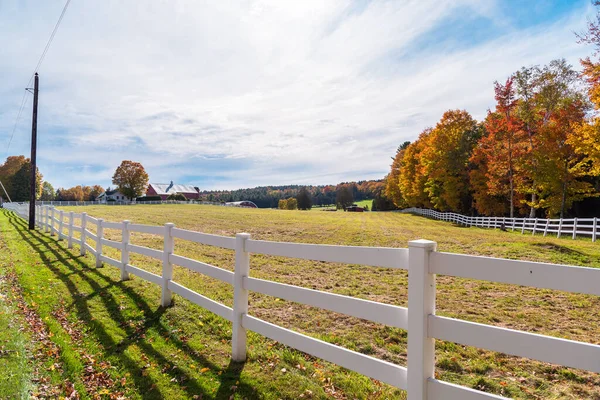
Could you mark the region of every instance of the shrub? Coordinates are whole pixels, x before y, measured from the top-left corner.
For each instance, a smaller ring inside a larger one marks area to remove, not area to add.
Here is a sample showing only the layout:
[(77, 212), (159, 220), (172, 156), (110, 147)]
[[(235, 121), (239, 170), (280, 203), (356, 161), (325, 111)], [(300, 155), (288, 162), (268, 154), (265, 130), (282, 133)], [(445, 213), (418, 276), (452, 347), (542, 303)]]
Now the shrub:
[(298, 203), (296, 199), (297, 198), (290, 198), (288, 199), (283, 199), (279, 200), (278, 207), (279, 209), (286, 210), (294, 210), (298, 208)]
[(183, 194), (179, 193), (173, 193), (169, 195), (166, 200), (187, 201), (187, 199)]
[(296, 199), (297, 198), (290, 198), (288, 199), (287, 200), (287, 209), (290, 210), (296, 210), (298, 207), (298, 203)]
[(285, 199), (280, 199), (278, 203), (278, 208), (283, 210), (287, 209), (287, 200)]
[(162, 200), (160, 196), (146, 196), (142, 197), (138, 197), (136, 200), (137, 202), (152, 201), (158, 201)]

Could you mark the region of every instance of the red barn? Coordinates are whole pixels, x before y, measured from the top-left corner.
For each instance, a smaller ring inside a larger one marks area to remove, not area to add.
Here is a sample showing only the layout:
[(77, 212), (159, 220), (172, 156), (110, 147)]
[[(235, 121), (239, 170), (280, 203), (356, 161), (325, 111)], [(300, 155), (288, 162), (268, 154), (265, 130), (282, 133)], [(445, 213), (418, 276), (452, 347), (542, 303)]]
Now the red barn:
[(199, 199), (200, 195), (198, 189), (193, 186), (189, 185), (184, 185), (174, 184), (172, 180), (170, 184), (152, 183), (149, 184), (146, 194), (148, 196), (160, 196), (162, 200), (166, 200), (169, 195), (178, 193), (184, 195), (188, 199)]

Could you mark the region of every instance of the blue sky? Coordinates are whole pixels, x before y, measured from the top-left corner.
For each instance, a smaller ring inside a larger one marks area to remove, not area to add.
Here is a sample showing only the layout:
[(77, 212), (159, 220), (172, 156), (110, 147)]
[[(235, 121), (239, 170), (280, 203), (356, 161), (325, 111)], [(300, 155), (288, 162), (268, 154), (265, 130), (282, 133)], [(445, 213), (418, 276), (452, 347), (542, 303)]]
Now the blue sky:
[[(595, 12), (589, 1), (514, 0), (396, 1), (337, 0), (296, 2), (279, 0), (226, 2), (204, 1), (161, 1), (73, 0), (40, 71), (41, 86), (38, 137), (38, 164), (46, 179), (59, 188), (80, 184), (109, 186), (114, 170), (124, 158), (142, 162), (154, 182), (190, 183), (205, 189), (225, 189), (282, 184), (328, 184), (342, 181), (381, 178), (388, 172), (391, 157), (401, 142), (415, 139), (424, 128), (435, 124), (445, 110), (452, 108), (466, 109), (479, 120), (493, 104), (493, 81), (502, 80), (522, 66), (546, 63), (555, 58), (565, 58), (579, 69), (578, 59), (591, 53), (591, 48), (576, 44), (573, 31), (581, 31)], [(2, 42), (0, 73), (0, 158), (6, 158), (6, 149), (25, 86), (64, 4), (63, 0), (0, 0), (0, 35)], [(29, 98), (8, 153), (29, 155), (31, 102)]]

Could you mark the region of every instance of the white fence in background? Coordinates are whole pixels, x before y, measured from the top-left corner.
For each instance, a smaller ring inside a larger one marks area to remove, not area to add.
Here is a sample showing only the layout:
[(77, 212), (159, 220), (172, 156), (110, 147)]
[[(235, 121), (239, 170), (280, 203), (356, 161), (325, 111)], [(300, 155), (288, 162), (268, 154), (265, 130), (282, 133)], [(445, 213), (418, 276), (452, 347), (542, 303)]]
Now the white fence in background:
[[(44, 205), (60, 207), (73, 206), (110, 205), (108, 206), (123, 205), (145, 205), (168, 204), (189, 204), (212, 205), (247, 208), (248, 207), (229, 204), (222, 202), (215, 202), (195, 200), (190, 199), (186, 201), (168, 200), (137, 201), (132, 202), (128, 201), (111, 201), (107, 202), (91, 201), (36, 201), (36, 205)], [(28, 202), (23, 202), (19, 203), (5, 203), (10, 204), (28, 205)]]
[(448, 221), (467, 226), (471, 226), (485, 228), (502, 228), (513, 231), (530, 232), (534, 235), (537, 233), (546, 236), (550, 233), (556, 234), (558, 238), (566, 236), (576, 239), (577, 235), (582, 236), (590, 236), (594, 242), (600, 234), (600, 228), (597, 217), (589, 218), (553, 219), (530, 218), (488, 217), (470, 217), (450, 212), (440, 212), (428, 209), (412, 208), (408, 208), (400, 211), (404, 213), (412, 213), (444, 221)]
[[(79, 245), (81, 254), (88, 252), (96, 257), (96, 265), (108, 264), (119, 269), (124, 281), (132, 274), (162, 287), (161, 305), (169, 306), (173, 292), (232, 322), (232, 358), (238, 362), (246, 359), (246, 331), (253, 331), (283, 344), (407, 391), (409, 400), (458, 400), (503, 399), (501, 397), (435, 379), (435, 339), (448, 341), (541, 361), (600, 373), (600, 345), (586, 343), (438, 316), (436, 316), (436, 274), (600, 296), (600, 269), (473, 256), (438, 252), (435, 242), (424, 240), (411, 241), (408, 248), (386, 248), (287, 243), (256, 240), (244, 233), (229, 237), (206, 234), (177, 228), (171, 222), (161, 226), (140, 225), (128, 222), (107, 222), (82, 213), (66, 212), (47, 206), (37, 206), (36, 226), (43, 231), (67, 240), (69, 248), (75, 243)], [(387, 325), (408, 331), (408, 353), (407, 368), (331, 344), (270, 323), (248, 314), (248, 291), (253, 291)], [(408, 270), (408, 308), (391, 305), (249, 277), (251, 253), (320, 261)], [(172, 280), (173, 265), (178, 265), (233, 285), (234, 297), (233, 309), (191, 290)], [(209, 264), (174, 254), (174, 240), (183, 240), (235, 250), (235, 271), (231, 272)], [(162, 275), (157, 275), (130, 264), (128, 255), (133, 252), (162, 260)], [(130, 232), (140, 232), (160, 236), (164, 241), (163, 251), (129, 243)], [(103, 229), (117, 229), (122, 231), (121, 243), (103, 238)], [(103, 255), (104, 245), (122, 250), (120, 261)], [(26, 206), (7, 203), (6, 207), (27, 219)], [(96, 235), (87, 229), (92, 224), (97, 226)], [(81, 232), (81, 239), (73, 238), (73, 232)]]
[[(101, 205), (123, 205), (166, 204), (196, 204), (215, 205), (219, 205), (222, 203), (207, 202), (203, 201), (191, 200), (186, 201), (168, 200), (153, 200), (151, 201), (110, 201), (106, 202), (92, 201), (36, 201), (36, 204), (40, 205), (63, 206), (78, 206)], [(22, 204), (28, 204), (26, 201)]]

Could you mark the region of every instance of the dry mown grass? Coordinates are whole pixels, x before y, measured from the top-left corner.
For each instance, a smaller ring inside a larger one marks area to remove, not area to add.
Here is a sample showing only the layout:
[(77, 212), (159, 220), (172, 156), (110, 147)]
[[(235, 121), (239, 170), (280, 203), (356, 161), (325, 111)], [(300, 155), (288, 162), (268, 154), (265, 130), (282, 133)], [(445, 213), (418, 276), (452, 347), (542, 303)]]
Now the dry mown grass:
[[(481, 229), (456, 227), (448, 223), (397, 213), (341, 213), (241, 209), (210, 206), (157, 206), (113, 207), (99, 206), (68, 209), (113, 221), (128, 219), (136, 223), (159, 225), (172, 221), (178, 227), (202, 232), (231, 236), (239, 232), (248, 232), (256, 239), (294, 242), (395, 247), (406, 247), (409, 240), (423, 238), (437, 241), (441, 251), (600, 267), (600, 244), (585, 240), (560, 239)], [(437, 309), (439, 314), (483, 323), (594, 343), (600, 340), (600, 301), (599, 297), (438, 276)], [(436, 345), (438, 378), (513, 398), (583, 398), (600, 399), (600, 375), (532, 361), (439, 341)], [(253, 293), (250, 300), (250, 313), (266, 320), (361, 352), (404, 365), (406, 361), (406, 332), (357, 319)], [(404, 271), (253, 255), (251, 259), (251, 276), (403, 306), (407, 305), (407, 277)], [(199, 292), (228, 305), (232, 304), (232, 289), (225, 284), (177, 267), (174, 279)], [(175, 253), (233, 270), (234, 252), (176, 240)], [(132, 264), (159, 274), (160, 262), (145, 257), (132, 255)], [(162, 240), (150, 235), (132, 234), (132, 243), (162, 249)], [(352, 386), (334, 373), (332, 386), (351, 398)], [(266, 342), (254, 342), (249, 356), (257, 358), (265, 356), (258, 347)], [(106, 230), (107, 238), (120, 239), (119, 232)], [(119, 259), (118, 251), (109, 250), (107, 254)], [(382, 388), (382, 396), (393, 393), (392, 389)], [(297, 355), (288, 352), (292, 366)]]

